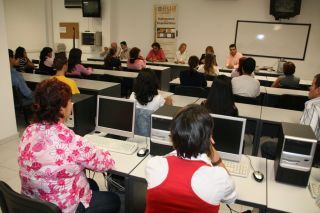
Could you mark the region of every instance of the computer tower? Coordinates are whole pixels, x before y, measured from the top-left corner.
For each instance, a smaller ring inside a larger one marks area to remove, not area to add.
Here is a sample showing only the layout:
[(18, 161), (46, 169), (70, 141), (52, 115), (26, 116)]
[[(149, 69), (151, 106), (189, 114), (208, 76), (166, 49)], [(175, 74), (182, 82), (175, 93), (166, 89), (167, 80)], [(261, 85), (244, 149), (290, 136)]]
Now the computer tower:
[(314, 133), (310, 126), (306, 125), (295, 124), (289, 123), (282, 123), (282, 127), (278, 144), (277, 149), (276, 158), (274, 162), (275, 176), (275, 181), (282, 182), (298, 186), (306, 187), (307, 186), (312, 166), (313, 159), (317, 143), (317, 141)]
[(71, 100), (73, 104), (72, 110), (71, 114), (65, 124), (70, 128), (77, 134), (83, 136), (91, 132), (95, 129), (96, 104), (96, 100), (94, 96), (92, 95), (81, 94), (77, 94), (72, 96)]
[(153, 155), (164, 155), (169, 153), (174, 150), (173, 149), (172, 143), (170, 137), (170, 130), (172, 121), (177, 112), (182, 108), (180, 107), (172, 106), (164, 105), (164, 106), (160, 108), (151, 115), (151, 123), (150, 144), (150, 154)]

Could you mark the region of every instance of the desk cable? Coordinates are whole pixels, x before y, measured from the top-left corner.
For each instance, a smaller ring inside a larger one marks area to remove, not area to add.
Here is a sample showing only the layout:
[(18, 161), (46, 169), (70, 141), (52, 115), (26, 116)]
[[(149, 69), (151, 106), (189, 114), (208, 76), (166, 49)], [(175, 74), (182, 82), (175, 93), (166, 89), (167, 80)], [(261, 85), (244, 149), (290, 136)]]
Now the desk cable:
[(248, 155), (244, 155), (248, 158), (250, 166), (254, 172), (256, 171), (253, 166), (250, 158)]

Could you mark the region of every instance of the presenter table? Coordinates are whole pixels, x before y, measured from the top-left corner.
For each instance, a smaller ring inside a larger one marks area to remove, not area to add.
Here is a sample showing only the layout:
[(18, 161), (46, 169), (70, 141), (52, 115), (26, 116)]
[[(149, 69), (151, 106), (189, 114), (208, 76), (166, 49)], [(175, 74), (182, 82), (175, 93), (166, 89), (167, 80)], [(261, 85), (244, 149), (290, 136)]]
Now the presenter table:
[[(266, 179), (259, 183), (255, 181), (252, 175), (253, 170), (251, 169), (249, 176), (245, 178), (241, 177), (231, 176), (235, 183), (238, 196), (236, 203), (250, 206), (259, 208), (263, 211), (265, 211), (267, 199), (266, 198), (267, 194), (266, 189), (267, 188)], [(127, 203), (128, 205), (129, 212), (144, 212), (145, 208), (145, 196), (147, 188), (147, 183), (145, 179), (145, 172), (144, 172), (147, 162), (152, 156), (148, 156), (130, 173), (129, 180), (129, 185), (131, 190), (129, 191), (130, 195), (127, 196), (131, 198), (129, 203)], [(250, 156), (251, 161), (254, 168), (259, 171), (266, 175), (266, 159)], [(241, 163), (248, 163), (249, 165), (249, 160), (246, 156), (242, 156)]]
[[(308, 187), (299, 187), (275, 181), (274, 160), (267, 160), (267, 184), (268, 188), (267, 195), (267, 205), (268, 211), (297, 212), (304, 212), (313, 213), (320, 212), (320, 208), (316, 204), (315, 200), (312, 197), (309, 191)], [(312, 169), (309, 181), (313, 181), (320, 182), (320, 169), (316, 168), (312, 168)]]

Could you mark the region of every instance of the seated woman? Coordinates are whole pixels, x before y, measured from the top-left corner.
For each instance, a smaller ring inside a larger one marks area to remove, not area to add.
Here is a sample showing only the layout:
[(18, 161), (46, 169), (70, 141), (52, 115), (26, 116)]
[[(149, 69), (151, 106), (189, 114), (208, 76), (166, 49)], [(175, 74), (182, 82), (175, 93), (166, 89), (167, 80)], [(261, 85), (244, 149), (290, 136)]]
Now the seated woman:
[(136, 108), (141, 108), (153, 111), (155, 111), (159, 108), (165, 104), (170, 105), (172, 105), (172, 100), (170, 96), (166, 97), (165, 98), (160, 95), (158, 91), (158, 81), (157, 77), (153, 71), (151, 70), (144, 70), (140, 71), (136, 79), (130, 99), (138, 101), (137, 102)]
[(30, 60), (27, 55), (25, 48), (24, 48), (20, 46), (16, 49), (15, 54), (15, 60), (16, 58), (15, 67), (19, 72), (30, 72), (32, 73), (35, 67), (34, 65)]
[(180, 74), (180, 84), (183, 86), (190, 86), (201, 87), (205, 87), (207, 86), (207, 82), (203, 74), (198, 72), (197, 70), (196, 70), (199, 64), (199, 60), (197, 56), (191, 56), (188, 61), (189, 67), (189, 69), (184, 71), (181, 71)]
[(207, 108), (210, 113), (231, 116), (238, 116), (238, 110), (236, 106), (235, 107), (234, 97), (232, 91), (232, 86), (230, 78), (224, 75), (222, 75), (218, 76), (213, 80), (211, 88), (208, 95), (207, 100), (203, 101), (202, 104), (203, 105)]
[(86, 68), (81, 64), (81, 60), (82, 52), (80, 49), (76, 48), (72, 48), (69, 53), (68, 64), (68, 69), (66, 75), (69, 76), (75, 76), (90, 75), (93, 71), (92, 67)]
[(187, 63), (188, 58), (188, 54), (186, 50), (187, 46), (186, 43), (181, 43), (177, 52), (176, 53), (174, 62), (178, 64), (183, 64)]
[(134, 47), (130, 50), (129, 54), (129, 58), (127, 62), (127, 68), (130, 69), (136, 70), (140, 70), (146, 67), (146, 61), (142, 55), (140, 49), (136, 47)]
[(167, 61), (166, 57), (162, 48), (161, 48), (159, 43), (158, 42), (154, 42), (152, 45), (152, 49), (148, 54), (146, 58), (147, 61), (156, 62), (163, 62)]
[(218, 66), (216, 61), (216, 57), (214, 53), (214, 50), (212, 46), (207, 46), (205, 50), (205, 53), (201, 55), (199, 64), (204, 64), (205, 62), (205, 57), (207, 54), (211, 54), (214, 55), (214, 63), (217, 67)]
[(215, 65), (215, 55), (211, 54), (206, 54), (205, 59), (205, 60), (204, 64), (201, 64), (198, 69), (198, 72), (204, 73), (206, 75), (211, 76), (215, 76), (219, 75), (219, 69), (217, 65), (216, 63)]
[(75, 94), (79, 94), (80, 92), (75, 81), (72, 79), (66, 77), (65, 74), (67, 70), (68, 66), (67, 58), (63, 55), (60, 55), (55, 57), (53, 65), (56, 70), (56, 74), (51, 78), (55, 78), (58, 80), (63, 82), (69, 86), (73, 95)]
[(116, 54), (117, 52), (118, 51), (114, 48), (110, 48), (107, 55), (104, 59), (104, 65), (105, 69), (109, 69), (113, 70), (113, 69), (117, 70), (121, 70), (121, 63), (120, 59), (119, 59)]
[(51, 202), (58, 206), (64, 212), (75, 212), (79, 204), (87, 211), (94, 212), (98, 211), (111, 212), (115, 212), (119, 211), (120, 205), (120, 198), (114, 193), (110, 192), (92, 191), (90, 185), (98, 185), (92, 180), (88, 180), (83, 169), (87, 168), (94, 171), (103, 172), (113, 168), (115, 163), (109, 152), (97, 148), (90, 142), (75, 133), (63, 124), (70, 114), (72, 109), (71, 94), (70, 87), (64, 83), (54, 79), (49, 79), (41, 82), (37, 86), (34, 97), (34, 123), (27, 127), (22, 136), (18, 149), (18, 155), (19, 173), (21, 181), (21, 189), (22, 193), (30, 197)]
[[(244, 61), (248, 58), (246, 57), (241, 57), (239, 60), (239, 64), (238, 68), (232, 70), (231, 75), (232, 78), (235, 77), (241, 76), (243, 74), (243, 70), (242, 69)], [(254, 75), (254, 72), (251, 74)]]
[(295, 64), (289, 61), (283, 64), (283, 71), (284, 75), (279, 77), (273, 82), (272, 87), (276, 87), (291, 88), (299, 88), (299, 84), (300, 78), (295, 76), (294, 77), (295, 69)]
[(53, 56), (52, 58), (53, 49), (49, 47), (44, 47), (40, 53), (40, 57), (39, 70), (44, 73), (48, 75), (52, 75), (54, 74), (53, 69)]
[(233, 203), (236, 199), (235, 184), (226, 170), (218, 152), (214, 149), (214, 142), (212, 135), (214, 126), (212, 118), (204, 107), (197, 105), (189, 105), (181, 110), (173, 119), (170, 134), (171, 139), (175, 151), (165, 156), (157, 156), (150, 159), (147, 163), (145, 170), (147, 183), (148, 183), (146, 201), (146, 212), (198, 212), (201, 208), (201, 212), (219, 212), (220, 202)]

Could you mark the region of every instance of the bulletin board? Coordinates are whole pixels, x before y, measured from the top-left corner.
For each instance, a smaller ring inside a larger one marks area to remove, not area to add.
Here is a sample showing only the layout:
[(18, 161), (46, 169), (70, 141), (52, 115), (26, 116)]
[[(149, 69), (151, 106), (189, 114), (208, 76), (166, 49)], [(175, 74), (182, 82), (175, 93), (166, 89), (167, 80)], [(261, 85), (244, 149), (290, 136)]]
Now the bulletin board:
[(79, 39), (79, 23), (67, 22), (60, 22), (59, 25), (60, 39), (73, 39), (73, 27), (75, 30), (75, 39)]

